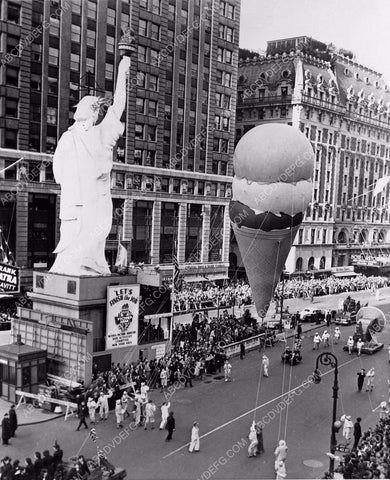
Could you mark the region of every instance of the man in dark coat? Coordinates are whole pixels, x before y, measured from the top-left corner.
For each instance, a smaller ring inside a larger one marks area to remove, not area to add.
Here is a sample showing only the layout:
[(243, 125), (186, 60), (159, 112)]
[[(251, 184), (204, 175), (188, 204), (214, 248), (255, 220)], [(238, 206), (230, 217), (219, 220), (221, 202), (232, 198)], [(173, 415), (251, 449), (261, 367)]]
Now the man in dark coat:
[(79, 424), (76, 430), (76, 431), (80, 431), (79, 430), (82, 425), (84, 425), (87, 430), (88, 428), (88, 426), (86, 422), (86, 418), (88, 415), (88, 408), (83, 401), (79, 406), (78, 408), (78, 412)]
[(53, 446), (53, 463), (55, 467), (56, 468), (58, 464), (62, 463), (63, 453), (63, 452), (56, 440)]
[(2, 444), (4, 445), (8, 445), (8, 441), (11, 437), (12, 436), (10, 422), (8, 413), (5, 413), (2, 422)]
[(297, 335), (296, 333), (297, 339), (300, 339), (302, 332), (302, 327), (298, 319), (297, 324)]
[(363, 387), (364, 381), (366, 375), (365, 370), (363, 367), (357, 374), (358, 377), (357, 382), (358, 388), (358, 390), (360, 393)]
[(357, 417), (356, 421), (354, 425), (354, 429), (353, 433), (354, 437), (354, 442), (352, 450), (356, 450), (362, 435), (361, 427), (360, 423), (362, 419), (360, 418), (362, 417)]
[(167, 417), (166, 427), (165, 427), (168, 432), (168, 437), (167, 435), (166, 441), (170, 441), (172, 438), (173, 431), (175, 430), (175, 420), (173, 416), (173, 412), (170, 412), (168, 418)]
[(9, 417), (11, 432), (11, 437), (14, 437), (15, 435), (15, 431), (17, 430), (18, 424), (17, 417), (15, 409), (15, 405), (12, 405), (9, 411)]

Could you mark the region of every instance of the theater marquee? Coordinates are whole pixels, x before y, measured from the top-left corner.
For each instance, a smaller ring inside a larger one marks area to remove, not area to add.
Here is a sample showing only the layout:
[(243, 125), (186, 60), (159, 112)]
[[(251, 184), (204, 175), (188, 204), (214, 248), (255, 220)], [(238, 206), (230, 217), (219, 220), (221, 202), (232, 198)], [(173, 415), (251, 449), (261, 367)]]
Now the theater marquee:
[(20, 283), (19, 268), (4, 263), (0, 263), (0, 293), (20, 293)]
[(134, 346), (138, 344), (139, 301), (140, 295), (140, 285), (131, 285), (111, 286), (107, 287), (107, 311), (106, 334), (106, 349), (110, 349), (130, 346)]

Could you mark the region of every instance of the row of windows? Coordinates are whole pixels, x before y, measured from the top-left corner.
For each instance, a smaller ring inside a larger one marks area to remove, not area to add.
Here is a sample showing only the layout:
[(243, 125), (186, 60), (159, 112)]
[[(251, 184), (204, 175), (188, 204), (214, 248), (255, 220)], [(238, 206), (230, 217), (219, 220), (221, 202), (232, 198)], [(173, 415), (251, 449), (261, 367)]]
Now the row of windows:
[(218, 62), (222, 62), (228, 64), (232, 64), (233, 58), (233, 51), (226, 49), (227, 48), (218, 47), (217, 54), (217, 60)]
[(234, 19), (235, 17), (235, 6), (232, 5), (227, 2), (223, 1), (221, 1), (220, 4), (220, 15), (230, 19)]
[(160, 32), (161, 28), (158, 24), (148, 21), (141, 19), (139, 21), (139, 26), (138, 31), (139, 35), (143, 36), (148, 37), (155, 40), (160, 40)]
[(230, 195), (231, 191), (230, 185), (219, 183), (199, 181), (189, 180), (182, 180), (165, 177), (161, 177), (133, 174), (129, 175), (122, 172), (113, 172), (111, 186), (112, 188), (129, 189), (144, 191), (184, 194), (206, 195), (224, 197)]

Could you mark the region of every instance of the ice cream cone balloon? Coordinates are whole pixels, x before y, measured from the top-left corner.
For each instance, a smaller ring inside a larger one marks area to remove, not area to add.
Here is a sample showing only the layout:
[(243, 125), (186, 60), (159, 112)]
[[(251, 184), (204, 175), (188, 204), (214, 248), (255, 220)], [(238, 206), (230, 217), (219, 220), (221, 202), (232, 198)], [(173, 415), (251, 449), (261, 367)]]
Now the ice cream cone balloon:
[(310, 141), (299, 131), (287, 125), (281, 124), (264, 124), (252, 129), (243, 136), (237, 145), (234, 156), (233, 196), (230, 205), (230, 218), (251, 288), (258, 315), (264, 317), (298, 229), (311, 198), (314, 155)]

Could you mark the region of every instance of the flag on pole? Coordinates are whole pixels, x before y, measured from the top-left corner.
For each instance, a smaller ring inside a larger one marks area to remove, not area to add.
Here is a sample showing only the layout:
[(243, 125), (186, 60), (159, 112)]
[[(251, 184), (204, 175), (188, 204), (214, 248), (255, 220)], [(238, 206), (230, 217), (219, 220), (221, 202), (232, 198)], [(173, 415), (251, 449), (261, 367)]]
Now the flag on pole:
[(90, 433), (89, 431), (89, 435), (92, 441), (95, 442), (96, 442), (96, 441), (98, 437), (96, 431), (96, 429), (95, 428), (91, 428)]
[(119, 241), (118, 246), (118, 248), (116, 261), (115, 266), (120, 267), (126, 267), (128, 262), (127, 261), (127, 250)]
[(179, 266), (178, 260), (176, 255), (173, 255), (173, 268), (174, 266), (173, 275), (173, 293), (175, 294), (179, 291), (181, 290), (183, 281)]
[(387, 186), (390, 181), (390, 176), (386, 176), (377, 180), (373, 193), (374, 196), (382, 192), (386, 186)]

